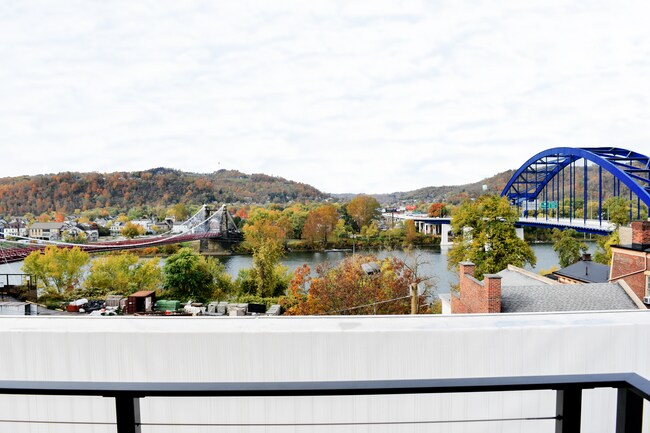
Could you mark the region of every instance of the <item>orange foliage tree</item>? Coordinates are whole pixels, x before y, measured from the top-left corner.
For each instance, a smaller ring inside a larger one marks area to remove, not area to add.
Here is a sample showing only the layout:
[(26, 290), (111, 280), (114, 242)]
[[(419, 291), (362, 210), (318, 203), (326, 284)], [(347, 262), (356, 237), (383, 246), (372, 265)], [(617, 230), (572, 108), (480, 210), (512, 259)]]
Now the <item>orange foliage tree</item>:
[(441, 217), (445, 215), (446, 213), (445, 203), (443, 203), (437, 202), (439, 203), (434, 203), (429, 206), (428, 212), (428, 216), (431, 217)]
[(368, 225), (372, 220), (377, 218), (381, 215), (379, 202), (373, 197), (362, 194), (353, 198), (347, 205), (347, 212), (353, 219), (360, 229), (364, 226)]
[[(398, 258), (392, 257), (380, 260), (373, 256), (364, 256), (355, 255), (346, 258), (336, 266), (326, 263), (318, 265), (314, 279), (309, 276), (309, 267), (305, 266), (297, 269), (286, 295), (280, 300), (289, 315), (318, 315), (323, 314), (340, 315), (387, 314), (409, 314), (411, 310), (411, 285), (422, 283), (430, 278), (418, 275), (414, 269)], [(368, 276), (361, 265), (375, 262), (380, 266), (380, 272)], [(427, 291), (419, 295), (418, 306), (426, 303)]]
[(302, 238), (314, 243), (320, 240), (323, 246), (325, 246), (329, 235), (333, 232), (336, 227), (339, 217), (337, 210), (334, 205), (328, 204), (319, 207), (309, 212), (302, 230)]

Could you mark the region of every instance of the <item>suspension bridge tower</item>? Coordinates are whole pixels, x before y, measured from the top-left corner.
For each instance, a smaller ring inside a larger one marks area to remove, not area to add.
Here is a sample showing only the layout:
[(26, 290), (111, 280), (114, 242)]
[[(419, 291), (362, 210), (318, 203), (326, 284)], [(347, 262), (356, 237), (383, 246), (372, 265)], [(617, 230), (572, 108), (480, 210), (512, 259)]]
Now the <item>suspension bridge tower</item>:
[(205, 223), (207, 225), (206, 229), (212, 236), (200, 240), (200, 252), (204, 254), (225, 254), (231, 251), (232, 246), (243, 241), (243, 234), (238, 228), (225, 204), (218, 208), (214, 206), (205, 205), (206, 218)]

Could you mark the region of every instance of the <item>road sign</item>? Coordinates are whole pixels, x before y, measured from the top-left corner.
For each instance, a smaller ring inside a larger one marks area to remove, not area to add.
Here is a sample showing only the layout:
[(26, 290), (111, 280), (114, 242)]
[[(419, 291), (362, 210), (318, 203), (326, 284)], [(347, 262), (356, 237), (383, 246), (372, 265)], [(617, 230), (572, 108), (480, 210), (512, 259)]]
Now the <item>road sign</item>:
[(541, 203), (541, 209), (557, 209), (558, 207), (558, 202), (556, 201), (544, 201), (542, 202)]

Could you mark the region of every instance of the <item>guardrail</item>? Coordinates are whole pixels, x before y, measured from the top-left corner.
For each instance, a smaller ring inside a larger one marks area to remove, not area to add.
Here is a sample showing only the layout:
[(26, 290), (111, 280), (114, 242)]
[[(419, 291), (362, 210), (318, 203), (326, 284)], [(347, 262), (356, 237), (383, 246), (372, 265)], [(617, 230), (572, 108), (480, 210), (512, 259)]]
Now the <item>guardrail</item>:
[[(618, 389), (616, 425), (616, 433), (641, 433), (643, 414), (643, 400), (650, 400), (650, 381), (634, 373), (611, 374), (506, 377), (370, 381), (224, 383), (145, 383), (0, 381), (0, 394), (63, 396), (99, 396), (115, 399), (117, 433), (139, 433), (142, 426), (159, 425), (152, 422), (142, 422), (140, 414), (140, 399), (148, 397), (284, 397), (307, 396), (342, 396), (498, 392), (541, 390), (556, 390), (556, 411), (554, 415), (539, 419), (555, 419), (555, 433), (579, 432), (581, 423), (582, 390), (586, 389), (603, 388), (613, 388)], [(464, 422), (462, 420), (435, 422)]]

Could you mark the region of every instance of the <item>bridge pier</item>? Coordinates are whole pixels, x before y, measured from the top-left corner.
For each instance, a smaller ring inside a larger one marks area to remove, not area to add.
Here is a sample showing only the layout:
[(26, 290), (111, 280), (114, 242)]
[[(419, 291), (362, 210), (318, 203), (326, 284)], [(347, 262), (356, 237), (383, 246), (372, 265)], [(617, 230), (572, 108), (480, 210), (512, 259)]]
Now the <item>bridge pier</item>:
[(454, 242), (450, 242), (449, 235), (450, 230), (451, 232), (452, 226), (449, 224), (442, 224), (440, 225), (441, 229), (441, 241), (440, 245), (443, 246), (449, 246)]
[(201, 254), (214, 255), (227, 255), (231, 254), (231, 251), (229, 245), (226, 245), (218, 240), (214, 239), (201, 239), (200, 242), (200, 246), (199, 251)]
[(515, 227), (516, 234), (519, 239), (524, 240), (524, 227)]

